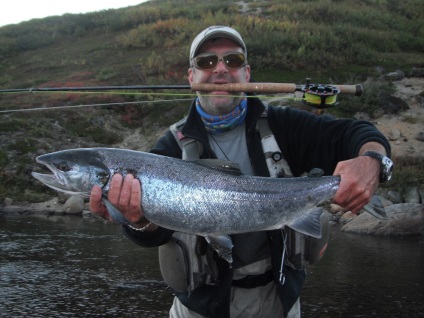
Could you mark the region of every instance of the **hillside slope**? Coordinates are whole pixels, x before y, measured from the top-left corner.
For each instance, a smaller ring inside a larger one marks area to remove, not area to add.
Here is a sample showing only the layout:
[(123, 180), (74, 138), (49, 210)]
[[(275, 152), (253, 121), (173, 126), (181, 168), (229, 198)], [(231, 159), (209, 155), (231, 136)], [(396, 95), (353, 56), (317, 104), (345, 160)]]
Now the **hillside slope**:
[[(420, 0), (375, 2), (355, 0), (355, 5), (346, 6), (347, 0), (289, 1), (256, 1), (156, 0), (127, 9), (111, 10), (83, 15), (69, 15), (48, 18), (0, 28), (0, 89), (40, 87), (60, 88), (78, 86), (187, 84), (188, 48), (192, 38), (203, 28), (212, 24), (226, 24), (234, 26), (242, 33), (249, 48), (249, 59), (255, 81), (303, 83), (306, 77), (311, 77), (315, 82), (346, 84), (364, 83), (368, 78), (382, 75), (375, 71), (376, 67), (392, 71), (400, 69), (409, 74), (412, 67), (423, 67), (424, 25), (419, 13), (424, 9), (424, 2)], [(67, 148), (98, 146), (121, 147), (142, 150), (149, 149), (166, 128), (186, 114), (193, 93), (185, 91), (132, 91), (114, 92), (52, 92), (0, 93), (0, 203), (6, 197), (32, 202), (44, 200), (53, 193), (32, 179), (29, 173), (36, 168), (34, 161), (37, 155)], [(396, 156), (423, 154), (422, 142), (414, 138), (424, 124), (420, 112), (422, 107), (417, 97), (423, 89), (421, 84), (399, 81), (403, 87), (399, 92), (408, 91), (410, 108), (400, 115), (380, 113), (376, 118), (368, 117), (388, 136), (395, 126), (404, 135), (391, 143)], [(364, 103), (358, 111), (348, 103), (341, 102), (350, 111), (337, 116), (349, 116), (376, 106)]]

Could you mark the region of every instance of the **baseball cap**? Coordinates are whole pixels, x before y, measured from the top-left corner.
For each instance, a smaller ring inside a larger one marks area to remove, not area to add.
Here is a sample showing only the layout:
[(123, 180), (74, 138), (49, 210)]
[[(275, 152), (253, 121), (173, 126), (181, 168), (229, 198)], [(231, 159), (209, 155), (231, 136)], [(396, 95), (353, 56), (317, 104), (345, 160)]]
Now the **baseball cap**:
[(190, 61), (195, 57), (198, 50), (203, 43), (208, 40), (215, 38), (226, 38), (231, 40), (237, 43), (243, 50), (247, 57), (247, 51), (246, 46), (240, 34), (234, 29), (227, 26), (211, 26), (199, 33), (193, 41), (191, 46), (190, 53)]

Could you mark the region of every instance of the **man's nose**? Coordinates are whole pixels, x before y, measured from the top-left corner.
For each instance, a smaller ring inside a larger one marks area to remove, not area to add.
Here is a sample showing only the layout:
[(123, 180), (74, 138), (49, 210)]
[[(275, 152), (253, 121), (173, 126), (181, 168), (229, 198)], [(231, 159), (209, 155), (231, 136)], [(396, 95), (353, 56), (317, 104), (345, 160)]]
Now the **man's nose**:
[(221, 73), (226, 72), (228, 72), (228, 68), (225, 65), (223, 60), (221, 58), (218, 62), (216, 67), (214, 71), (217, 72)]

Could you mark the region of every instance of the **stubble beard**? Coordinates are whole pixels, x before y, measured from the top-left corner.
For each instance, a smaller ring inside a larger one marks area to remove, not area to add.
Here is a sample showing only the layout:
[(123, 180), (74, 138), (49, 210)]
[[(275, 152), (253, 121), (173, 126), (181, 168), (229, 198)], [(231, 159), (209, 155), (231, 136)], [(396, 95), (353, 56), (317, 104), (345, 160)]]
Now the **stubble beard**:
[(220, 95), (222, 96), (217, 95), (213, 96), (207, 95), (207, 91), (204, 95), (200, 94), (198, 95), (201, 107), (203, 108), (205, 112), (209, 114), (214, 116), (225, 115), (231, 112), (241, 102), (242, 98), (241, 94), (238, 96), (230, 95), (232, 96), (224, 95)]

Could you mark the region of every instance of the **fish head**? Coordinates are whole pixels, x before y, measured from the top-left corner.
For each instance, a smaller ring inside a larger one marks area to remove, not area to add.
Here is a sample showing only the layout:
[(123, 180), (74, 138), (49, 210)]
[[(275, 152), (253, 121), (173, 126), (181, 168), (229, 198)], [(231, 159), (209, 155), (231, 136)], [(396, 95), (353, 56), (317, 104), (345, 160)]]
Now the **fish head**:
[(108, 182), (111, 175), (110, 169), (105, 165), (99, 152), (89, 148), (73, 149), (55, 152), (43, 155), (36, 158), (37, 163), (41, 164), (48, 168), (54, 174), (44, 174), (36, 172), (32, 172), (32, 176), (52, 189), (72, 195), (83, 197), (89, 197), (91, 190), (94, 185), (99, 185), (102, 189)]

